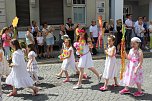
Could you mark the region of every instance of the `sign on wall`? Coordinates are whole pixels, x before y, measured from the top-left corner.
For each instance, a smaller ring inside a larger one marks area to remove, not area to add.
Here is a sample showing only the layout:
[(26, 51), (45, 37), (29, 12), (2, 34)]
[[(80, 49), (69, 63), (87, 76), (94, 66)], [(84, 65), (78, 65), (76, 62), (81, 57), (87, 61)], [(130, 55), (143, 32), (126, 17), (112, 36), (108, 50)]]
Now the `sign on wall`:
[(98, 16), (102, 16), (104, 21), (105, 19), (105, 0), (97, 0), (96, 3), (96, 19), (98, 19)]

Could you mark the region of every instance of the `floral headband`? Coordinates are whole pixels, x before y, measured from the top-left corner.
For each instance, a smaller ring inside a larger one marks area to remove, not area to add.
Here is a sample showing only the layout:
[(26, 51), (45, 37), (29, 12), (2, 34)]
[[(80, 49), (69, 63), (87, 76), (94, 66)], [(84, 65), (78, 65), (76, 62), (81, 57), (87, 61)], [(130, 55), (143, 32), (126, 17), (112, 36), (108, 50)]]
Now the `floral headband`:
[(78, 33), (85, 33), (85, 30), (81, 29), (80, 30), (79, 28)]

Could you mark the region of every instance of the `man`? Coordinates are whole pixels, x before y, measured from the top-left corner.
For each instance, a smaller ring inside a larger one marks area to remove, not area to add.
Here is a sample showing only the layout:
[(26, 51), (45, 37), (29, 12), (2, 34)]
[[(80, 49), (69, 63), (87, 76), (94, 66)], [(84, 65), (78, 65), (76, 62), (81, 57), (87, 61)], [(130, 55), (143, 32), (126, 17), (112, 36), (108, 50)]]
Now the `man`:
[[(138, 17), (137, 21), (135, 22), (134, 27), (135, 36), (137, 36), (137, 34), (136, 30), (139, 25), (139, 22), (143, 21), (143, 18), (142, 17)], [(142, 24), (142, 26), (143, 26), (143, 25)]]
[(126, 32), (125, 36), (126, 42), (126, 47), (129, 51), (130, 47), (131, 49), (130, 44), (132, 34), (132, 30), (134, 27), (133, 26), (132, 15), (130, 14), (128, 14), (126, 15), (127, 19), (125, 22), (126, 28)]
[(96, 46), (98, 38), (98, 28), (96, 24), (96, 21), (93, 20), (91, 23), (92, 23), (89, 29), (90, 33), (90, 36), (93, 42), (94, 46), (92, 50), (92, 54), (95, 55), (97, 54)]
[(69, 18), (67, 19), (68, 23), (66, 23), (66, 27), (65, 27), (67, 35), (68, 35), (71, 40), (71, 44), (73, 45), (74, 41), (74, 34), (75, 30), (74, 25), (72, 22), (72, 20), (73, 19)]

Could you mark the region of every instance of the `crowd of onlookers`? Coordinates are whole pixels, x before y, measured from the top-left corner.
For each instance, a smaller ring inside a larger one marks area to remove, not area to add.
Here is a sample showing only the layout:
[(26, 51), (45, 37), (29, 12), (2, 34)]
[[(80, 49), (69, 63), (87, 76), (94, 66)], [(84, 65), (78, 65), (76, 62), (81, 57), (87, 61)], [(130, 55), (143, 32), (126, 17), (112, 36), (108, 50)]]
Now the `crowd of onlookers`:
[[(150, 21), (148, 22), (145, 16), (143, 17), (138, 17), (137, 21), (134, 23), (132, 20), (132, 16), (131, 14), (127, 14), (126, 16), (126, 20), (122, 21), (123, 20), (119, 19), (116, 21), (116, 27), (114, 24), (114, 20), (112, 19), (109, 20), (111, 21), (107, 21), (103, 22), (103, 27), (101, 32), (100, 29), (97, 25), (95, 20), (93, 20), (92, 19), (91, 24), (88, 29), (89, 33), (88, 33), (93, 42), (94, 46), (92, 50), (92, 54), (95, 55), (97, 54), (97, 44), (99, 40), (99, 35), (101, 35), (102, 45), (103, 46), (99, 48), (104, 48), (104, 44), (107, 43), (107, 36), (111, 34), (114, 34), (116, 38), (115, 46), (117, 47), (117, 51), (118, 55), (120, 53), (120, 49), (122, 36), (122, 24), (125, 24), (126, 28), (125, 38), (126, 40), (126, 49), (128, 50), (130, 49), (130, 45), (131, 37), (136, 36), (140, 38), (142, 40), (141, 49), (146, 50), (148, 50), (152, 48), (152, 21)], [(25, 40), (27, 41), (21, 43), (22, 49), (23, 47), (26, 54), (26, 46), (30, 45), (28, 44), (33, 44), (35, 48), (35, 52), (37, 53), (39, 59), (40, 58), (54, 58), (54, 55), (53, 48), (56, 38), (56, 36), (54, 34), (55, 29), (54, 27), (47, 24), (47, 22), (43, 23), (42, 26), (43, 27), (39, 27), (35, 21), (32, 21), (32, 25), (27, 28), (27, 31), (25, 35)], [(59, 36), (58, 45), (61, 49), (63, 41), (63, 36), (67, 36), (71, 39), (71, 43), (73, 44), (78, 35), (77, 30), (82, 26), (79, 24), (73, 24), (71, 18), (69, 18), (68, 17), (67, 22), (65, 25), (63, 24), (60, 25), (60, 29)], [(17, 39), (18, 37), (18, 35), (17, 28), (13, 28), (12, 24), (10, 27), (6, 27), (2, 29), (1, 34), (1, 45), (2, 45), (5, 52), (5, 57), (6, 55), (7, 60), (10, 60), (11, 51), (10, 47), (10, 43), (11, 39)]]

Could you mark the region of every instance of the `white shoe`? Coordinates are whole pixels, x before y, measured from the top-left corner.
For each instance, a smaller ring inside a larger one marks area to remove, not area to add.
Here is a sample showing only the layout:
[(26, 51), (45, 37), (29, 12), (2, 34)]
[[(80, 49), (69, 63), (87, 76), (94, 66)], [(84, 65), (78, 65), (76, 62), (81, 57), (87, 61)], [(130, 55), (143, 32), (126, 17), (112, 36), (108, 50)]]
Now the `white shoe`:
[(82, 87), (82, 85), (77, 85), (72, 88), (74, 89), (81, 89)]
[(152, 52), (152, 49), (149, 51)]

